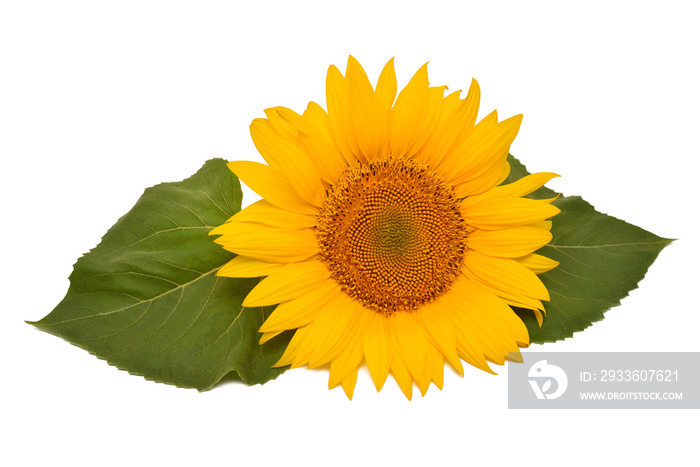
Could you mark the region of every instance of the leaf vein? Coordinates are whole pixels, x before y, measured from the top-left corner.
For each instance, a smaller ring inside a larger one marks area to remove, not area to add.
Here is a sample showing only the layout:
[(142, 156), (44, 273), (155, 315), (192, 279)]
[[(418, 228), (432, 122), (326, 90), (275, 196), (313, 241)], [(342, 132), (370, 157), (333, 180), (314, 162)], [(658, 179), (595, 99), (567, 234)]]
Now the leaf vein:
[[(51, 326), (55, 325), (64, 324), (68, 322), (78, 321), (84, 319), (92, 318), (100, 316), (106, 316), (124, 311), (144, 303), (152, 302), (175, 291), (183, 288), (219, 270), (221, 266), (205, 273), (189, 282), (185, 283), (147, 300), (139, 299), (139, 302), (118, 309), (92, 315), (78, 317), (52, 323)], [(101, 292), (92, 292), (96, 294)]]

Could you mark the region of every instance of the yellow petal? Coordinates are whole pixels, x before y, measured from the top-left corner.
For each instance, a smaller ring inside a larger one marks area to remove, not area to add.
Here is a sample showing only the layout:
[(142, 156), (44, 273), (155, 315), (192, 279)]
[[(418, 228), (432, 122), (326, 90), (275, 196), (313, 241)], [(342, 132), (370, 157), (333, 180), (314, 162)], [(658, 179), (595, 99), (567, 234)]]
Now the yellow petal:
[(531, 193), (544, 185), (552, 179), (559, 176), (558, 174), (547, 172), (540, 172), (525, 176), (515, 182), (497, 187), (493, 191), (492, 196), (497, 196), (504, 197), (508, 196), (513, 197), (521, 197)]
[(546, 221), (541, 221), (531, 224), (531, 225), (539, 227), (549, 231), (551, 231), (552, 225), (552, 221), (548, 221), (544, 220)]
[(486, 116), (476, 125), (475, 129), (479, 128), (484, 131), (493, 127), (498, 123), (498, 117), (497, 110), (494, 110)]
[(351, 372), (342, 382), (342, 386), (345, 393), (349, 400), (352, 400), (357, 380), (357, 375), (358, 373), (357, 368)]
[(301, 198), (311, 204), (320, 207), (325, 199), (325, 195), (318, 170), (309, 156), (294, 143), (284, 138), (277, 133), (270, 122), (264, 119), (255, 119), (250, 127), (251, 136), (256, 147), (265, 160), (269, 163), (271, 167), (277, 169), (284, 174)]
[(355, 144), (350, 144), (351, 147), (357, 147), (359, 154), (355, 154), (361, 161), (371, 161), (383, 155), (386, 146), (387, 132), (387, 123), (380, 109), (378, 100), (364, 70), (354, 57), (350, 56), (348, 60), (345, 84), (347, 88), (347, 99), (346, 104), (348, 131), (344, 133), (355, 140)]
[(503, 183), (508, 177), (510, 175), (511, 169), (510, 163), (506, 161), (504, 165), (503, 166), (503, 170), (501, 174), (501, 175), (495, 185), (499, 185)]
[(490, 368), (486, 359), (493, 361), (497, 361), (502, 352), (499, 345), (495, 344), (492, 338), (489, 334), (485, 333), (476, 326), (465, 309), (470, 306), (468, 301), (466, 304), (459, 293), (453, 292), (454, 284), (449, 293), (445, 293), (442, 303), (445, 309), (449, 311), (448, 316), (452, 322), (457, 335), (457, 354), (464, 360), (477, 368), (489, 373), (495, 374)]
[(538, 309), (532, 309), (539, 327), (541, 327), (543, 323), (543, 313)]
[(305, 339), (307, 332), (308, 334), (309, 326), (305, 326), (297, 329), (279, 361), (272, 366), (275, 367), (282, 367), (287, 366), (292, 364), (297, 355), (300, 346)]
[(361, 309), (362, 305), (342, 292), (324, 309), (318, 315), (315, 321), (309, 325), (309, 331), (291, 367), (296, 367), (308, 364), (310, 368), (321, 366), (336, 358), (358, 331), (362, 314)]
[(282, 333), (284, 331), (277, 331), (273, 332), (263, 333), (259, 341), (259, 344), (262, 345), (264, 344), (271, 339)]
[(531, 193), (541, 187), (553, 178), (558, 177), (556, 173), (543, 172), (528, 175), (512, 183), (496, 187), (482, 194), (473, 197), (472, 202), (474, 202), (490, 198), (521, 197)]
[(362, 341), (365, 358), (377, 391), (380, 391), (384, 384), (389, 371), (393, 355), (391, 342), (389, 334), (389, 326), (387, 318), (384, 314), (375, 312), (363, 332)]
[(467, 97), (463, 100), (453, 99), (460, 93), (454, 93), (444, 99), (441, 113), (436, 126), (421, 150), (421, 158), (424, 164), (434, 167), (439, 166), (444, 158), (452, 158), (455, 150), (468, 136), (473, 129), (477, 116), (480, 97), (480, 90), (477, 81), (473, 80)]
[[(444, 361), (443, 354), (431, 345), (427, 346), (428, 351), (426, 354), (426, 367), (430, 375), (430, 381), (434, 383), (442, 391), (444, 380)], [(428, 389), (426, 386), (425, 390), (420, 390), (424, 396)]]
[(310, 102), (304, 114), (300, 115), (293, 111), (284, 107), (276, 107), (265, 110), (270, 123), (278, 134), (295, 144), (309, 157), (318, 171), (319, 176), (330, 183), (334, 183), (340, 173), (347, 165), (334, 140), (330, 127), (328, 116), (323, 108), (314, 102)]
[(413, 379), (407, 367), (397, 352), (394, 352), (391, 367), (391, 372), (400, 388), (409, 401), (412, 399)]
[(296, 328), (304, 326), (313, 322), (321, 310), (334, 300), (341, 293), (341, 289), (333, 279), (328, 279), (313, 290), (297, 298), (279, 304), (263, 324), (260, 328), (260, 332), (265, 332), (282, 331)]
[(378, 80), (376, 88), (376, 94), (380, 109), (385, 118), (388, 114), (395, 100), (397, 91), (397, 82), (394, 67), (394, 57), (387, 62), (387, 63), (383, 69)]
[(488, 192), (496, 187), (506, 179), (510, 171), (510, 166), (507, 160), (508, 151), (505, 150), (502, 156), (496, 159), (494, 163), (484, 172), (470, 180), (465, 180), (458, 183), (454, 186), (455, 190), (455, 196), (459, 199), (468, 197), (472, 197)]
[(350, 340), (345, 348), (330, 364), (329, 381), (329, 389), (335, 387), (339, 384), (353, 372), (357, 370), (361, 363), (363, 358), (361, 332), (357, 332)]
[(508, 149), (518, 133), (522, 119), (522, 115), (517, 115), (494, 125), (478, 125), (470, 135), (455, 152), (449, 160), (445, 160), (443, 172), (447, 184), (455, 184), (474, 179), (489, 171), (493, 165), (506, 160)]
[(267, 200), (274, 205), (287, 210), (303, 214), (309, 214), (314, 215), (318, 213), (318, 208), (304, 201), (298, 194), (287, 178), (277, 170), (266, 165), (250, 161), (233, 161), (227, 165), (240, 179), (244, 183), (259, 195)]
[(274, 263), (243, 256), (236, 256), (219, 270), (216, 275), (224, 277), (264, 277), (282, 269), (286, 265), (283, 263)]
[(488, 198), (475, 201), (470, 198), (465, 198), (461, 204), (461, 213), (467, 224), (478, 229), (487, 230), (493, 230), (534, 223), (553, 217), (560, 212), (558, 208), (550, 204), (550, 200), (537, 200), (526, 198)]
[(560, 263), (544, 256), (537, 254), (533, 253), (516, 259), (518, 262), (532, 271), (536, 274), (540, 274), (556, 268)]
[[(458, 333), (457, 351), (460, 358), (476, 368), (491, 374), (496, 374), (490, 367), (484, 355), (484, 349), (473, 334), (474, 332), (473, 327), (470, 323), (466, 323), (466, 328)], [(454, 321), (456, 326), (459, 326), (461, 322), (459, 318), (455, 316)]]
[(410, 157), (419, 152), (423, 147), (434, 130), (440, 116), (444, 99), (444, 93), (448, 86), (440, 86), (438, 87), (430, 87), (428, 91), (428, 100), (425, 114), (422, 120), (421, 126), (415, 136), (413, 143), (404, 156)]
[(340, 151), (348, 165), (354, 165), (357, 160), (356, 154), (359, 153), (358, 148), (349, 146), (349, 143), (354, 143), (354, 139), (349, 139), (346, 134), (346, 129), (348, 125), (346, 114), (347, 100), (346, 93), (345, 78), (335, 66), (331, 65), (328, 70), (326, 82), (326, 93), (328, 114), (331, 130), (335, 141)]
[(424, 329), (429, 340), (447, 359), (460, 375), (464, 376), (464, 371), (456, 350), (457, 346), (457, 334), (453, 323), (448, 315), (449, 311), (444, 308), (441, 303), (442, 296), (435, 301), (421, 308), (417, 311), (417, 315)]
[(299, 124), (301, 124), (301, 116), (292, 110), (284, 107), (277, 107), (269, 108), (264, 110), (269, 122), (276, 133), (280, 136), (292, 142), (296, 142), (299, 135)]
[(474, 78), (472, 80), (468, 94), (464, 100), (463, 106), (465, 107), (463, 116), (466, 120), (465, 126), (468, 130), (464, 136), (464, 140), (468, 137), (471, 130), (477, 119), (480, 102), (481, 93), (479, 84)]
[(273, 273), (264, 279), (252, 289), (243, 302), (244, 307), (256, 307), (276, 304), (303, 296), (315, 290), (331, 276), (328, 268), (318, 260), (313, 259), (308, 261), (288, 264), (278, 271)]
[[(541, 300), (536, 299), (522, 296), (517, 300), (503, 297), (499, 297), (510, 306), (520, 308), (532, 310), (540, 310), (543, 312), (545, 311), (544, 306)], [(496, 294), (499, 292), (486, 284), (482, 282), (474, 281), (473, 282), (481, 287), (485, 290), (489, 291)]]
[(548, 230), (532, 225), (523, 226), (496, 230), (476, 230), (468, 235), (466, 243), (467, 247), (489, 256), (506, 257), (515, 258), (527, 255), (545, 245), (552, 239), (552, 235)]
[(514, 260), (506, 258), (497, 258), (484, 255), (473, 250), (468, 250), (464, 257), (464, 263), (463, 274), (468, 278), (487, 285), (501, 296), (511, 298), (517, 301), (522, 297), (527, 297), (542, 300), (549, 300), (549, 294), (546, 288), (534, 273)]
[(529, 345), (529, 335), (526, 327), (523, 322), (505, 302), (495, 295), (484, 290), (476, 284), (468, 280), (461, 279), (455, 282), (454, 292), (463, 302), (463, 306), (459, 308), (483, 331), (484, 335), (489, 336), (494, 343), (502, 345), (499, 350), (504, 359), (510, 351), (517, 351), (517, 345)]
[(277, 228), (261, 224), (243, 223), (233, 223), (229, 222), (213, 230), (222, 235), (214, 240), (227, 250), (242, 256), (247, 256), (263, 261), (289, 263), (303, 261), (319, 253), (319, 248), (314, 231), (310, 229), (296, 230)]
[(334, 184), (342, 171), (347, 167), (347, 163), (334, 140), (328, 115), (322, 107), (311, 101), (303, 115), (305, 126), (300, 135), (298, 140), (300, 145), (313, 160), (316, 164), (319, 170), (321, 177), (329, 183)]
[(420, 130), (424, 126), (429, 100), (429, 88), (427, 68), (427, 63), (419, 69), (406, 86), (399, 94), (395, 104), (390, 114), (389, 126), (390, 136), (390, 148), (394, 157), (410, 157), (409, 152), (417, 140), (428, 136), (420, 134)]
[(430, 376), (426, 370), (425, 366), (426, 356), (426, 346), (429, 345), (414, 314), (410, 313), (399, 313), (390, 314), (388, 321), (390, 326), (390, 332), (392, 341), (397, 352), (408, 368), (410, 373), (420, 386), (425, 386), (425, 382), (430, 380)]
[(283, 209), (277, 207), (268, 201), (263, 199), (256, 202), (235, 214), (229, 221), (234, 222), (255, 222), (277, 227), (293, 229), (302, 229), (315, 226), (317, 222), (315, 216), (305, 214), (301, 214)]
[(519, 343), (526, 345), (529, 341), (527, 330), (523, 323), (506, 303), (494, 295), (484, 291), (467, 280), (458, 280), (453, 284), (448, 302), (450, 310), (450, 318), (454, 321), (458, 334), (458, 346), (464, 354), (466, 361), (474, 360), (478, 362), (476, 366), (488, 372), (493, 373), (483, 358), (498, 364), (503, 364), (509, 352), (517, 352)]

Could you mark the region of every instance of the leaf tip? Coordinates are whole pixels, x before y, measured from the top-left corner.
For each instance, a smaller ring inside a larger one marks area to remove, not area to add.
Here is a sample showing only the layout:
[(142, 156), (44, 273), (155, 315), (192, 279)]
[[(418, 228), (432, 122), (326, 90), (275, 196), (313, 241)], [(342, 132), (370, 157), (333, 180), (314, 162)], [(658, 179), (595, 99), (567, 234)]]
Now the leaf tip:
[(43, 330), (45, 326), (41, 322), (42, 320), (35, 321), (25, 320), (23, 321), (27, 324)]

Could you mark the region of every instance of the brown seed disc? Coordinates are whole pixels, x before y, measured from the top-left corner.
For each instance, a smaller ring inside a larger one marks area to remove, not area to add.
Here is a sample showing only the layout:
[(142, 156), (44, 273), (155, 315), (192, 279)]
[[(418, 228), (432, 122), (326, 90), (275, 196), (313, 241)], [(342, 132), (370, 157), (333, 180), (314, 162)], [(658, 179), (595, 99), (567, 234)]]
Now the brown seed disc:
[(467, 229), (459, 210), (459, 202), (455, 197), (453, 189), (428, 169), (413, 161), (389, 157), (364, 164), (358, 164), (347, 169), (331, 189), (318, 217), (317, 236), (321, 249), (321, 259), (331, 271), (333, 277), (347, 294), (361, 301), (367, 307), (386, 313), (413, 310), (431, 301), (449, 289), (462, 267)]

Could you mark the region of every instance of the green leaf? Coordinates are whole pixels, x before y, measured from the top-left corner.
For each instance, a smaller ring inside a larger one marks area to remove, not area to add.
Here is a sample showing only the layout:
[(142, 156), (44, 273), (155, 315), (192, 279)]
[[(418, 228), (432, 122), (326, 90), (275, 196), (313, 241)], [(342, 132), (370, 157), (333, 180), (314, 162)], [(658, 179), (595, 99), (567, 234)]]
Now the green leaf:
[[(560, 197), (553, 202), (562, 212), (554, 217), (552, 230), (553, 240), (537, 252), (561, 263), (556, 269), (538, 276), (550, 292), (551, 300), (545, 303), (546, 316), (540, 329), (531, 311), (515, 309), (528, 328), (532, 343), (554, 342), (569, 337), (603, 318), (604, 312), (615, 306), (636, 287), (663, 248), (672, 242), (631, 224), (599, 212), (578, 196)], [(528, 175), (527, 169), (516, 159), (510, 156), (511, 172), (506, 184)], [(558, 194), (548, 188), (544, 187), (531, 194), (535, 198), (552, 198)]]
[(272, 308), (242, 308), (241, 302), (259, 279), (236, 279), (217, 277), (215, 272), (233, 257), (208, 237), (209, 231), (240, 210), (242, 196), (239, 181), (221, 158), (207, 162), (195, 175), (181, 182), (161, 184), (146, 190), (135, 206), (107, 232), (98, 246), (78, 260), (70, 277), (70, 286), (66, 296), (51, 313), (32, 325), (61, 337), (118, 367), (151, 380), (202, 390), (208, 390), (231, 371), (234, 378), (250, 384), (265, 383), (285, 370), (271, 368), (281, 355), (291, 336), (281, 335), (262, 346), (258, 345), (258, 328), (270, 313)]

